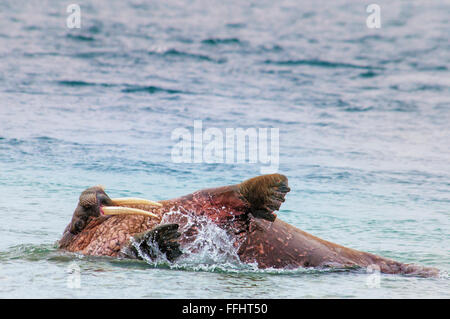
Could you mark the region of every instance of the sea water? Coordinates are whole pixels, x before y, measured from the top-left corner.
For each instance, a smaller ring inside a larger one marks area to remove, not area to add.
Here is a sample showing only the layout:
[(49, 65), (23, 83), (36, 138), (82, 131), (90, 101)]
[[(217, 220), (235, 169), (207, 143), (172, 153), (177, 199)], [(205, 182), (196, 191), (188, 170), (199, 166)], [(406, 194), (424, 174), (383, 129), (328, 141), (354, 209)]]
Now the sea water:
[(55, 298), (377, 298), (450, 297), (449, 277), (425, 278), (370, 273), (366, 270), (258, 270), (255, 265), (240, 264), (226, 234), (208, 224), (201, 233), (205, 242), (175, 263), (117, 260), (106, 257), (91, 257), (57, 251), (55, 243), (70, 220), (81, 190), (102, 183), (111, 197), (131, 196), (159, 200), (177, 197), (204, 188), (233, 184), (261, 174), (261, 163), (195, 163), (177, 163), (172, 157), (174, 131), (181, 128), (192, 130), (195, 121), (202, 121), (203, 129), (216, 128), (224, 133), (227, 128), (273, 128), (279, 131), (279, 162), (276, 170), (288, 177), (291, 190), (277, 217), (320, 238), (403, 262), (440, 268), (444, 274), (450, 270), (450, 71), (448, 1), (377, 1), (381, 15), (381, 28), (368, 28), (366, 5), (356, 1), (222, 1), (107, 1), (77, 1), (81, 11), (80, 28), (68, 28), (67, 3), (59, 1), (5, 1), (0, 2), (0, 297)]

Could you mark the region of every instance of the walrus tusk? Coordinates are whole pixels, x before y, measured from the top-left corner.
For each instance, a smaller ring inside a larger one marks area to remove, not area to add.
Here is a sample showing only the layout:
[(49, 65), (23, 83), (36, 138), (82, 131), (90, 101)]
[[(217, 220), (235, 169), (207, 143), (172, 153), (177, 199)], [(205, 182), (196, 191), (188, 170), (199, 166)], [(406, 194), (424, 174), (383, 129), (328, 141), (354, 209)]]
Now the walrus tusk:
[(113, 205), (119, 206), (136, 205), (149, 205), (153, 206), (162, 207), (163, 205), (157, 202), (145, 199), (139, 198), (128, 197), (124, 198), (115, 198), (111, 199), (113, 203)]
[(161, 218), (157, 215), (148, 211), (143, 210), (139, 209), (126, 207), (118, 206), (102, 206), (101, 208), (101, 212), (105, 215), (142, 215), (159, 219)]

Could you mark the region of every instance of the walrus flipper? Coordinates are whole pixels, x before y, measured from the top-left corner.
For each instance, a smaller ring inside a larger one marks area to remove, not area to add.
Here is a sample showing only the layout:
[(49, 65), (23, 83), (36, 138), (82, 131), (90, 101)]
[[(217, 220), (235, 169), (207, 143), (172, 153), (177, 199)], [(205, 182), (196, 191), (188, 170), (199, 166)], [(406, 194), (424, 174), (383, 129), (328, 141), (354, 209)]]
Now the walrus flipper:
[(279, 174), (272, 174), (268, 175), (264, 175), (252, 178), (243, 182), (239, 186), (240, 193), (250, 205), (250, 212), (254, 217), (268, 220), (273, 222), (276, 218), (276, 216), (273, 212), (279, 209), (281, 205), (285, 200), (285, 196), (291, 190), (288, 186), (288, 180), (286, 176)]
[(167, 259), (171, 262), (173, 261), (182, 254), (178, 240), (181, 234), (178, 232), (179, 224), (165, 224), (156, 227), (151, 230), (135, 235), (131, 240), (129, 245), (122, 250), (125, 257), (139, 259), (149, 258), (154, 261), (161, 253), (165, 254)]

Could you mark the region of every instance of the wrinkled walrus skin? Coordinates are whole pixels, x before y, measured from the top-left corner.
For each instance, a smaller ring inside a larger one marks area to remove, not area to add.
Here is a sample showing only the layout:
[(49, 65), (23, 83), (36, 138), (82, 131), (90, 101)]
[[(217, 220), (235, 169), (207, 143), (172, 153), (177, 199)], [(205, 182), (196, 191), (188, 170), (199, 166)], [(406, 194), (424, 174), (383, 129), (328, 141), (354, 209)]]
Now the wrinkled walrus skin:
[[(182, 254), (182, 249), (185, 244), (195, 239), (198, 225), (187, 225), (188, 215), (207, 218), (226, 231), (232, 239), (242, 263), (256, 263), (259, 268), (285, 268), (290, 269), (299, 267), (346, 268), (373, 266), (383, 273), (394, 274), (407, 274), (427, 277), (439, 275), (438, 269), (410, 264), (404, 264), (396, 261), (342, 246), (323, 240), (301, 230), (277, 218), (274, 212), (279, 209), (286, 195), (290, 191), (287, 178), (279, 173), (252, 178), (236, 185), (201, 190), (176, 199), (160, 201), (157, 206), (145, 203), (127, 203), (120, 205), (153, 213), (155, 217), (139, 215), (105, 215), (101, 213), (114, 203), (99, 186), (89, 188), (81, 194), (78, 206), (59, 243), (60, 248), (69, 251), (89, 255), (135, 258), (141, 258), (136, 245), (150, 256), (155, 256), (159, 253), (164, 253), (171, 262)], [(160, 250), (156, 252), (151, 243), (156, 243)], [(160, 220), (165, 216), (164, 223)]]

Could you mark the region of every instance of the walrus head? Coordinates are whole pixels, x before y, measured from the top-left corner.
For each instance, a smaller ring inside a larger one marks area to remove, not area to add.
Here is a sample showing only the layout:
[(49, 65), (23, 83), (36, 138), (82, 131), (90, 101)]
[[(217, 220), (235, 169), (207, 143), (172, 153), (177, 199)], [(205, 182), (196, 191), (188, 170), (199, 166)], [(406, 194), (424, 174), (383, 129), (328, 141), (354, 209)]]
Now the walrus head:
[(103, 186), (94, 186), (83, 191), (79, 198), (79, 202), (77, 207), (74, 212), (69, 230), (72, 234), (76, 234), (82, 231), (86, 226), (90, 219), (111, 215), (143, 215), (158, 218), (160, 217), (148, 211), (127, 207), (127, 205), (138, 205), (143, 204), (157, 207), (161, 207), (162, 205), (156, 202), (138, 198), (119, 198), (111, 199), (105, 192)]
[(78, 204), (73, 214), (71, 221), (65, 230), (63, 236), (59, 242), (60, 247), (64, 247), (67, 243), (68, 245), (74, 237), (85, 229), (90, 224), (100, 224), (104, 221), (111, 215), (143, 215), (159, 219), (160, 217), (152, 212), (130, 207), (127, 206), (135, 206), (144, 205), (147, 207), (153, 207), (158, 208), (162, 206), (160, 203), (140, 198), (115, 198), (111, 199), (105, 192), (104, 188), (99, 185), (88, 188), (81, 193)]

